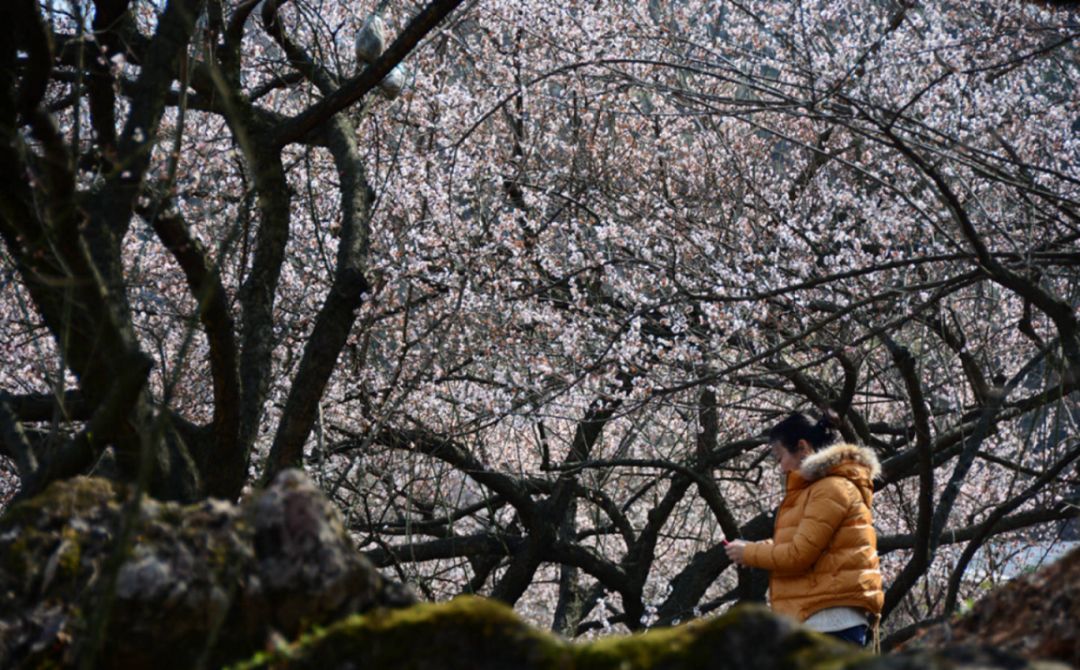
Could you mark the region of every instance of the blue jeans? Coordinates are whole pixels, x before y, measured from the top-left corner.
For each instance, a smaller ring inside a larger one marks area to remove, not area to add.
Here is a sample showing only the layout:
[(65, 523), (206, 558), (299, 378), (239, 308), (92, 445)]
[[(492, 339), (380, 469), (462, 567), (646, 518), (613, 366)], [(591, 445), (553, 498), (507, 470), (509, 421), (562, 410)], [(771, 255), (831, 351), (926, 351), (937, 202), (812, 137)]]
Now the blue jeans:
[(868, 629), (868, 625), (857, 625), (849, 628), (835, 631), (830, 631), (825, 633), (837, 638), (857, 645), (861, 647), (865, 646)]

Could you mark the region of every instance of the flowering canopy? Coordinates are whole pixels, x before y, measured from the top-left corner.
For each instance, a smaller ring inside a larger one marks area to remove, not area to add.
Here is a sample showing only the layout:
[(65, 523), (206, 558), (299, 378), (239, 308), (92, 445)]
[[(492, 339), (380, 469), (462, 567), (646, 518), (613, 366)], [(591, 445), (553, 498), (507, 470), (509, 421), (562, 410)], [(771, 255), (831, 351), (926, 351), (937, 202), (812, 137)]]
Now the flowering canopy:
[[(11, 486), (31, 494), (53, 480), (97, 469), (169, 498), (235, 497), (287, 466), (305, 465), (340, 504), (365, 550), (434, 597), (462, 590), (490, 592), (565, 631), (668, 622), (762, 590), (753, 572), (731, 576), (719, 537), (765, 538), (779, 483), (762, 466), (762, 428), (792, 409), (836, 410), (846, 439), (874, 447), (885, 465), (876, 512), (891, 584), (886, 607), (919, 618), (956, 607), (967, 563), (996, 534), (1053, 532), (1075, 511), (1080, 330), (1077, 16), (1034, 3), (783, 2), (779, 0), (640, 2), (345, 3), (338, 0), (104, 0), (57, 3), (20, 0), (4, 8), (0, 124), (3, 345), (0, 415)], [(944, 576), (943, 589), (913, 589)]]

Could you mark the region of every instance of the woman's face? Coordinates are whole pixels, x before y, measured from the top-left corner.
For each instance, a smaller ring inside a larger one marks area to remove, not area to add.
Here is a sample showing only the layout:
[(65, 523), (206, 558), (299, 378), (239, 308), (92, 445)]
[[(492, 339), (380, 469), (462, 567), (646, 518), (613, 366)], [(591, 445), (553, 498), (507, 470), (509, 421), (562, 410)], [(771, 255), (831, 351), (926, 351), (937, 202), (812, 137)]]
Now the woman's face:
[(808, 442), (801, 440), (797, 444), (797, 450), (793, 452), (789, 450), (779, 443), (773, 443), (772, 448), (773, 454), (783, 474), (787, 474), (794, 471), (798, 470), (804, 458), (812, 452)]

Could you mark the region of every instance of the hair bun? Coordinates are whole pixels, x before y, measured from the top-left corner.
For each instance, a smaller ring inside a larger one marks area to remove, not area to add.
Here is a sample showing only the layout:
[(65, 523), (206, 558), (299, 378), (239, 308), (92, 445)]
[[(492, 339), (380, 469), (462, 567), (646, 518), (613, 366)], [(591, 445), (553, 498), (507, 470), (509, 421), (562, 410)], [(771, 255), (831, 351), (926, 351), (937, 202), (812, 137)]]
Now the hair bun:
[(829, 445), (836, 441), (837, 433), (835, 426), (839, 426), (839, 418), (835, 411), (827, 409), (822, 412), (822, 416), (815, 422), (809, 415), (798, 412), (794, 412), (772, 427), (769, 431), (769, 443), (778, 442), (791, 453), (796, 453), (800, 440), (806, 440), (815, 450)]

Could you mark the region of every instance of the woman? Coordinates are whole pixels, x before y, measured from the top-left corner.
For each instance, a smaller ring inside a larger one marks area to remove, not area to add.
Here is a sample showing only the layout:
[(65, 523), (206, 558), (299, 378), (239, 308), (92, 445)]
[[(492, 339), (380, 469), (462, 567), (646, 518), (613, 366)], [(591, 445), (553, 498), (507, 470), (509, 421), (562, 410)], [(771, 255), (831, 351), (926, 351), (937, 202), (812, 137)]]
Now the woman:
[(803, 414), (794, 413), (773, 427), (769, 435), (770, 445), (782, 471), (787, 477), (786, 495), (776, 515), (773, 539), (761, 542), (730, 541), (725, 550), (734, 564), (770, 570), (770, 603), (774, 611), (796, 618), (810, 628), (864, 646), (870, 626), (876, 626), (884, 601), (871, 508), (874, 478), (881, 472), (878, 460), (870, 449), (838, 442), (831, 420), (826, 416), (815, 424)]

